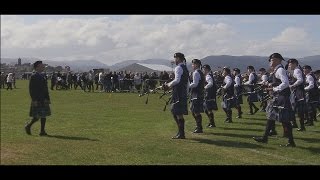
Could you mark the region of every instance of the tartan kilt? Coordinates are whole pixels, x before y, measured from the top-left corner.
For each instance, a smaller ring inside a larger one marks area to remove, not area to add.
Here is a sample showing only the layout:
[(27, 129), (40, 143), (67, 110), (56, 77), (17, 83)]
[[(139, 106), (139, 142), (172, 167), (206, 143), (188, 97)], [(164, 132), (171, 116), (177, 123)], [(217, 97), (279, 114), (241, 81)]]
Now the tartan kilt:
[(41, 103), (40, 105), (36, 106), (35, 106), (31, 103), (29, 115), (31, 117), (41, 118), (45, 118), (46, 116), (50, 116), (51, 114), (51, 110), (49, 104), (45, 103)]
[(238, 105), (243, 104), (243, 100), (242, 95), (238, 95), (240, 96), (236, 96), (236, 104)]
[(213, 100), (205, 100), (203, 104), (204, 110), (211, 111), (212, 110), (216, 110), (214, 111), (218, 110), (218, 106), (216, 100), (212, 99)]
[(187, 100), (186, 98), (177, 102), (172, 103), (171, 106), (171, 111), (173, 115), (188, 115), (188, 109)]
[(193, 113), (197, 113), (195, 114), (202, 113), (204, 112), (203, 104), (203, 100), (201, 99), (202, 100), (196, 99), (192, 100), (191, 99), (190, 107), (190, 111)]
[(290, 107), (288, 108), (279, 108), (277, 105), (277, 104), (274, 99), (268, 101), (266, 109), (266, 116), (268, 120), (272, 120), (282, 122), (288, 122), (293, 121), (295, 117), (295, 113)]
[(249, 93), (248, 98), (247, 96), (247, 101), (250, 102), (258, 102), (259, 100), (257, 93)]
[(236, 98), (234, 97), (230, 97), (224, 96), (223, 98), (223, 102), (221, 103), (223, 108), (229, 109), (237, 107), (236, 106)]

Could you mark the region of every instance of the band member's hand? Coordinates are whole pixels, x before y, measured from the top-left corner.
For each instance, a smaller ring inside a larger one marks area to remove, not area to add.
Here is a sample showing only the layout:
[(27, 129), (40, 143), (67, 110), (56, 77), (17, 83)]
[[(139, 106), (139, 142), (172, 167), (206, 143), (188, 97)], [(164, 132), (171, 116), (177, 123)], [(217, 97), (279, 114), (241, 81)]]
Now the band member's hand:
[(38, 107), (38, 101), (32, 101), (32, 106), (36, 107), (37, 105)]

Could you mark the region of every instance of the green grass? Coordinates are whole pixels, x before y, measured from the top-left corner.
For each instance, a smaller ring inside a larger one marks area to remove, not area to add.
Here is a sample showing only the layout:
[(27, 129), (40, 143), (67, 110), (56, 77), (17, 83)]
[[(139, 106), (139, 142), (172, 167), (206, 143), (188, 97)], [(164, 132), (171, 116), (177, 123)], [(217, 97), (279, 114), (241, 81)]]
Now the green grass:
[[(163, 112), (164, 102), (158, 99), (158, 94), (149, 95), (149, 105), (145, 104), (146, 97), (140, 97), (136, 94), (130, 93), (85, 93), (79, 90), (63, 91), (50, 91), (52, 116), (48, 117), (46, 130), (52, 137), (39, 137), (40, 122), (35, 123), (32, 129), (32, 136), (27, 135), (24, 130), (25, 122), (29, 120), (30, 97), (28, 93), (28, 81), (17, 81), (17, 89), (10, 91), (1, 89), (1, 164), (12, 165), (320, 165), (320, 134), (319, 121), (312, 127), (307, 127), (307, 132), (298, 132), (294, 128), (294, 135), (297, 148), (283, 148), (278, 146), (287, 142), (287, 138), (282, 138), (282, 126), (277, 124), (278, 137), (270, 137), (268, 144), (259, 144), (253, 141), (252, 136), (262, 135), (266, 124), (265, 113), (258, 112), (255, 116), (244, 115), (242, 120), (234, 119), (232, 124), (224, 123), (225, 115), (220, 108), (215, 114), (217, 128), (204, 128), (204, 134), (191, 134), (195, 126), (195, 122), (191, 115), (186, 116), (186, 140), (172, 140), (171, 136), (176, 135), (177, 127), (171, 116), (169, 106), (167, 111)], [(208, 124), (208, 118), (203, 114), (203, 125)], [(246, 102), (242, 111), (249, 112)], [(235, 118), (235, 109), (233, 114)]]

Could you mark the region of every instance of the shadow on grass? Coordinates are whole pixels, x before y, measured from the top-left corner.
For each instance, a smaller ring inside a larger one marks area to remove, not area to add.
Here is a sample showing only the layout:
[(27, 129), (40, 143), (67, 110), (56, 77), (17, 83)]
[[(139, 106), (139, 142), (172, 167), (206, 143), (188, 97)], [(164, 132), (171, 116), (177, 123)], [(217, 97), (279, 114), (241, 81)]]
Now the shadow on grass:
[[(320, 139), (312, 138), (307, 138), (295, 137), (295, 139), (297, 139), (305, 141), (309, 143), (319, 143), (320, 141)], [(320, 154), (320, 151), (319, 152)]]
[(320, 154), (320, 148), (318, 147), (298, 147), (298, 148), (310, 151), (312, 153), (316, 154)]
[(214, 132), (214, 133), (209, 132), (204, 134), (219, 136), (225, 136), (239, 138), (252, 139), (253, 136), (257, 136), (262, 135), (262, 133), (254, 134), (256, 135), (241, 134), (224, 133), (218, 133)]
[(226, 147), (243, 148), (262, 148), (273, 149), (269, 147), (265, 147), (261, 145), (253, 143), (240, 142), (236, 141), (217, 140), (206, 139), (202, 139), (190, 138), (190, 140), (196, 141), (200, 143), (210, 144), (213, 145)]
[(252, 131), (259, 132), (263, 132), (263, 130), (259, 129), (255, 129), (241, 128), (236, 128), (222, 127), (222, 129), (227, 130), (232, 130), (247, 131)]
[(232, 123), (238, 124), (242, 124), (255, 125), (266, 126), (266, 121), (264, 122), (243, 122), (239, 121), (241, 122), (234, 122)]
[[(244, 117), (241, 119), (250, 120), (254, 120), (263, 121), (267, 121), (266, 117), (256, 118), (258, 117)], [(240, 121), (241, 121), (241, 120), (240, 119)]]
[(45, 137), (54, 138), (68, 140), (81, 140), (96, 141), (100, 141), (97, 139), (92, 139), (84, 137), (67, 136), (57, 135), (49, 135)]

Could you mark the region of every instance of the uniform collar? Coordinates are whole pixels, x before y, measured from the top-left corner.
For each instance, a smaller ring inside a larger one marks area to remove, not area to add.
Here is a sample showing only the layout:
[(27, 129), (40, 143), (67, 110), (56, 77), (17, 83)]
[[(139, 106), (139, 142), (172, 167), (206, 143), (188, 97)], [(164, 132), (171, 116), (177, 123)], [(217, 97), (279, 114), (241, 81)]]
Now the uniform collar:
[(182, 62), (177, 65), (178, 66), (179, 66), (183, 64), (183, 62)]
[(274, 69), (274, 73), (281, 65), (282, 67), (282, 64), (278, 64)]

